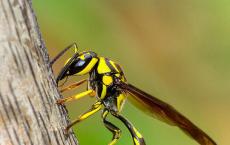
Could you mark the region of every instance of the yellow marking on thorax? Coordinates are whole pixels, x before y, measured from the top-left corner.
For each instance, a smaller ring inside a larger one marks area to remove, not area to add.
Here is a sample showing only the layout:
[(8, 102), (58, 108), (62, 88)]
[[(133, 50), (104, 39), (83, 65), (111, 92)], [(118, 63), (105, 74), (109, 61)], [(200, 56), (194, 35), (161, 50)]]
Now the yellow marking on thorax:
[(121, 79), (124, 83), (126, 80), (124, 76), (124, 74)]
[(101, 74), (111, 72), (111, 70), (108, 65), (107, 65), (104, 57), (100, 57), (99, 60), (100, 58), (99, 63), (97, 70), (99, 74)]
[(107, 91), (107, 86), (103, 84), (102, 86), (102, 90), (100, 95), (100, 99), (104, 99), (105, 95), (106, 97)]
[(90, 71), (94, 66), (97, 62), (99, 60), (96, 58), (92, 58), (92, 59), (86, 67), (81, 71), (76, 74), (79, 75), (83, 75), (89, 72), (90, 72)]
[(110, 76), (104, 75), (102, 79), (103, 83), (107, 86), (108, 86), (113, 82), (113, 78)]
[(117, 108), (119, 112), (120, 112), (123, 106), (125, 99), (126, 101), (126, 96), (125, 95), (121, 93), (117, 98)]
[(114, 61), (111, 60), (109, 61), (112, 66), (114, 67), (117, 72), (119, 72), (119, 70), (116, 66)]
[(121, 75), (119, 74), (115, 74), (115, 76), (119, 78)]

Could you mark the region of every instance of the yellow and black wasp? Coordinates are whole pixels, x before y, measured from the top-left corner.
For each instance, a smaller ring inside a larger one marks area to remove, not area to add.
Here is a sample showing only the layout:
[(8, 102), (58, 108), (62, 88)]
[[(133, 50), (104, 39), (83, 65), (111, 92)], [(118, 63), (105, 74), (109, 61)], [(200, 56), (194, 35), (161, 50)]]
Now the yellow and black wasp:
[(107, 120), (107, 115), (110, 114), (125, 124), (131, 134), (133, 139), (134, 145), (144, 145), (146, 144), (143, 137), (131, 123), (124, 117), (120, 113), (127, 97), (129, 95), (133, 103), (138, 106), (143, 110), (147, 111), (150, 115), (155, 117), (171, 125), (177, 126), (188, 135), (202, 145), (217, 145), (208, 135), (171, 106), (168, 104), (145, 92), (128, 83), (125, 77), (124, 73), (119, 64), (107, 58), (98, 56), (94, 51), (88, 51), (78, 52), (76, 43), (74, 43), (65, 49), (61, 52), (51, 61), (51, 65), (62, 55), (70, 48), (74, 47), (76, 51), (70, 59), (69, 58), (57, 77), (56, 81), (57, 83), (65, 78), (66, 78), (67, 80), (68, 76), (77, 75), (84, 75), (89, 74), (89, 77), (62, 89), (60, 92), (63, 92), (77, 87), (86, 82), (88, 83), (87, 90), (83, 92), (73, 96), (57, 100), (57, 104), (61, 105), (62, 104), (74, 100), (79, 99), (85, 96), (95, 96), (97, 100), (88, 111), (81, 115), (65, 128), (67, 132), (73, 125), (87, 118), (102, 109), (103, 109), (101, 117), (102, 115), (103, 122), (106, 128), (113, 133), (113, 137), (109, 145), (115, 144), (121, 135), (121, 130), (116, 126)]

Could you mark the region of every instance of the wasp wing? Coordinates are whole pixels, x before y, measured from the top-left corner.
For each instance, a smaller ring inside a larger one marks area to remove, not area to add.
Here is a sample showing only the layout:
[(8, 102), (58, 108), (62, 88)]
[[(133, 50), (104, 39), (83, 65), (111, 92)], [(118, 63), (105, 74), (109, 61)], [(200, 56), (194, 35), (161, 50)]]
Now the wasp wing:
[(216, 145), (216, 144), (205, 132), (200, 129), (194, 124), (184, 116), (176, 110), (170, 105), (145, 92), (141, 90), (130, 84), (124, 83), (125, 82), (120, 82), (120, 87), (125, 90), (124, 91), (129, 93), (132, 97), (130, 97), (132, 103), (143, 110), (148, 112), (152, 116), (157, 118), (171, 125), (173, 125), (177, 126), (189, 136), (191, 137), (202, 145)]

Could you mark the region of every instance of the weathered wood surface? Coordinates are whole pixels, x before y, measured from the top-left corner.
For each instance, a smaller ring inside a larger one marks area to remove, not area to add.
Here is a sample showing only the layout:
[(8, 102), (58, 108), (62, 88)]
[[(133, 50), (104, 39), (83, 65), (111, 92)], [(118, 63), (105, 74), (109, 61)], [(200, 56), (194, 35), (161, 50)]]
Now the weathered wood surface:
[(30, 0), (0, 0), (0, 145), (28, 145), (32, 144), (37, 145), (63, 145), (61, 144), (70, 145), (77, 144), (77, 141), (73, 133), (70, 134), (69, 138), (65, 138), (63, 129), (68, 123), (67, 111), (62, 107), (56, 105), (55, 102), (60, 97), (55, 84), (53, 73), (49, 64), (49, 58), (44, 44), (42, 40)]

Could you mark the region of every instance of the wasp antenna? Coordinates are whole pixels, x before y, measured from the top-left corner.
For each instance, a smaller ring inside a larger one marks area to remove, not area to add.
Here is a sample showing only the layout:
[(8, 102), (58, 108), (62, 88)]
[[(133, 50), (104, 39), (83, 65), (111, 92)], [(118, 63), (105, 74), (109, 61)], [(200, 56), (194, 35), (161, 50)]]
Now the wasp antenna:
[(78, 49), (77, 43), (73, 42), (75, 43), (72, 43), (72, 44), (68, 46), (64, 49), (50, 61), (50, 63), (51, 67), (54, 63), (55, 61), (56, 63), (56, 59), (57, 60), (67, 51), (71, 48), (74, 48), (75, 53), (77, 53)]

